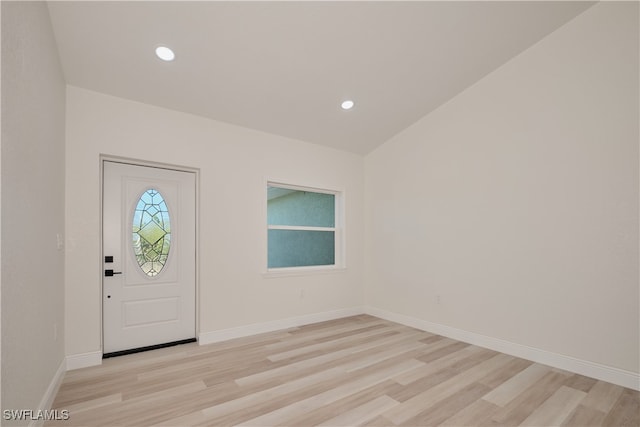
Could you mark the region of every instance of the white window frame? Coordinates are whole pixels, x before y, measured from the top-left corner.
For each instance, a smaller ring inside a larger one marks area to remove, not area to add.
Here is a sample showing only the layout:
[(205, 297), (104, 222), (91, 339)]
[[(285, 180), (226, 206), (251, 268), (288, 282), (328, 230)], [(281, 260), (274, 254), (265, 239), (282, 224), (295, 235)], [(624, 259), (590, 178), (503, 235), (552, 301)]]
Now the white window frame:
[[(264, 202), (264, 212), (263, 217), (266, 225), (265, 230), (264, 271), (263, 276), (268, 277), (307, 275), (338, 272), (346, 269), (345, 258), (344, 206), (345, 194), (345, 190), (338, 190), (322, 188), (314, 186), (307, 186), (290, 184), (277, 180), (266, 179), (264, 187), (265, 191), (269, 186), (299, 191), (304, 191), (334, 195), (334, 227), (297, 226), (279, 225), (269, 225), (267, 218), (268, 201), (265, 193)], [(326, 231), (327, 232), (334, 232), (334, 264), (330, 265), (310, 266), (286, 267), (268, 268), (268, 230)]]

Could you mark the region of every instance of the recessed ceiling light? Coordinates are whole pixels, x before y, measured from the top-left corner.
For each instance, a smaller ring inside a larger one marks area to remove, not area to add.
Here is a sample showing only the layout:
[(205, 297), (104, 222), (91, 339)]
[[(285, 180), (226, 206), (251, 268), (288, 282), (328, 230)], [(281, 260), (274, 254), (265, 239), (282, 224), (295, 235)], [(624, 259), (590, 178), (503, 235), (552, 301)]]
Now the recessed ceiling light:
[(346, 100), (342, 102), (341, 107), (341, 108), (345, 110), (349, 110), (353, 108), (354, 106), (354, 101), (350, 100)]
[(175, 59), (175, 55), (173, 51), (169, 48), (165, 46), (160, 46), (156, 48), (155, 52), (158, 57), (164, 61), (172, 61)]

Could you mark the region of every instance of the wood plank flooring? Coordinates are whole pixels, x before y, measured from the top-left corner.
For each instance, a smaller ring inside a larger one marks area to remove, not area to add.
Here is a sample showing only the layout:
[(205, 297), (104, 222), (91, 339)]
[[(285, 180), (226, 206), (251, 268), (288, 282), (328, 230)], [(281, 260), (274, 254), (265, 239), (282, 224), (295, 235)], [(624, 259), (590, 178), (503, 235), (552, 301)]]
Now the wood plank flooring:
[(93, 426), (348, 426), (499, 426), (640, 426), (640, 393), (625, 388), (456, 341), (366, 315), (362, 315), (203, 346), (191, 344), (104, 360), (104, 365), (67, 372), (53, 405), (54, 409), (70, 411), (68, 421), (52, 421), (46, 425)]

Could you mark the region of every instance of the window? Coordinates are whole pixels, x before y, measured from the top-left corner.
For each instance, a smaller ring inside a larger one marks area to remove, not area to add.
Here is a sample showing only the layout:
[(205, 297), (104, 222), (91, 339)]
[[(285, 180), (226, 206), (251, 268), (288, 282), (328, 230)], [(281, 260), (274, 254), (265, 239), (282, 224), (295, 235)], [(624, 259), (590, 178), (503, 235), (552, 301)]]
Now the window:
[(132, 243), (137, 263), (145, 274), (151, 277), (155, 276), (161, 272), (167, 261), (170, 249), (171, 235), (169, 212), (164, 199), (156, 189), (149, 189), (142, 194), (137, 203), (133, 214), (132, 235)]
[(267, 184), (267, 269), (302, 268), (341, 267), (341, 234), (339, 208), (341, 200), (341, 193), (333, 191), (315, 189), (272, 183)]

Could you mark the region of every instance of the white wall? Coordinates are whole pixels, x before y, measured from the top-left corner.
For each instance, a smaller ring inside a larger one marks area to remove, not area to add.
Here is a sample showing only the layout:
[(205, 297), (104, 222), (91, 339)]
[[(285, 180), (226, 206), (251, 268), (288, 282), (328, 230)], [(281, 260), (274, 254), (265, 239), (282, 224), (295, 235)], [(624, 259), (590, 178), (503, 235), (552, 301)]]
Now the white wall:
[(639, 193), (638, 154), (638, 3), (601, 3), (591, 8), (365, 157), (366, 304), (385, 311), (631, 372), (639, 373), (639, 355), (638, 199)]
[(1, 272), (2, 296), (2, 409), (44, 409), (55, 390), (49, 390), (49, 386), (56, 383), (64, 369), (64, 254), (57, 246), (57, 234), (64, 234), (64, 167), (65, 83), (58, 60), (47, 8), (43, 2), (2, 2), (2, 145), (1, 149), (2, 197), (1, 225), (2, 241)]
[[(200, 168), (200, 333), (204, 334), (236, 327), (361, 306), (363, 299), (362, 279), (363, 205), (363, 157), (194, 116), (108, 96), (69, 86), (67, 92), (66, 201), (66, 221), (68, 233), (66, 299), (67, 355), (74, 355), (99, 351), (101, 346), (101, 308), (100, 215), (99, 206), (100, 188), (99, 155), (104, 154)], [(261, 275), (266, 261), (266, 195), (265, 178), (346, 191), (347, 229), (347, 270), (339, 273), (300, 277), (266, 278)]]

